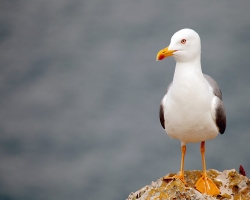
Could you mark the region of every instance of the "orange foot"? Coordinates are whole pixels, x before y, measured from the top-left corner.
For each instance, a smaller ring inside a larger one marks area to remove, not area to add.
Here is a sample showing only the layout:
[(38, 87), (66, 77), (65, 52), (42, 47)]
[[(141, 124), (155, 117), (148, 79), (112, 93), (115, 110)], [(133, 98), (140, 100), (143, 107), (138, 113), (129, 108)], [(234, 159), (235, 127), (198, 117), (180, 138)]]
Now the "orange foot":
[(195, 186), (198, 191), (204, 194), (207, 194), (213, 196), (220, 194), (220, 191), (213, 181), (207, 177), (208, 176), (203, 174), (202, 176), (197, 182)]
[(181, 175), (179, 175), (175, 175), (172, 177), (170, 177), (166, 176), (162, 179), (167, 180), (180, 179), (187, 187), (187, 184), (184, 178), (184, 175), (179, 174)]

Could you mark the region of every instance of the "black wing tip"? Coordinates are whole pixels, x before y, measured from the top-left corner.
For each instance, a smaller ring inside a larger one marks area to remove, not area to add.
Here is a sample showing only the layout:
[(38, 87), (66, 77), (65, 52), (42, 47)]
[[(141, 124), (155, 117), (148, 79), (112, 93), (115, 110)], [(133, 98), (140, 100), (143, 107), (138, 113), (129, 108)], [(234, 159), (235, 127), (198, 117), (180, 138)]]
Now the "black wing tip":
[(160, 104), (159, 116), (161, 125), (163, 128), (164, 129), (165, 129), (165, 125), (164, 112), (163, 106), (164, 105)]
[(224, 106), (222, 101), (220, 101), (220, 106), (217, 108), (216, 113), (216, 124), (219, 129), (220, 134), (223, 134), (225, 132), (226, 128), (226, 114)]
[(220, 134), (224, 134), (224, 133), (226, 129), (226, 117), (224, 120), (220, 121), (220, 123), (219, 130)]
[(220, 134), (223, 135), (225, 131), (225, 127), (223, 130), (220, 130)]

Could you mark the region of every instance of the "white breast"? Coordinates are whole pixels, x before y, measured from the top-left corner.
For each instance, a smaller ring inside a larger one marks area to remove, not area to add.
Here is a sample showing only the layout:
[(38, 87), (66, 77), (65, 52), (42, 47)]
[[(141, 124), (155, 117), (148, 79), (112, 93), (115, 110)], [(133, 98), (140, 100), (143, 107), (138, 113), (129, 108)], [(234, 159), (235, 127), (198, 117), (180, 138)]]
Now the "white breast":
[(218, 130), (213, 120), (211, 113), (212, 99), (214, 95), (202, 74), (199, 77), (199, 74), (188, 71), (185, 74), (185, 72), (174, 77), (173, 83), (167, 94), (163, 99), (164, 111), (165, 125), (165, 129), (169, 136), (180, 140), (185, 143), (190, 142), (198, 142), (207, 140), (212, 139), (218, 135)]

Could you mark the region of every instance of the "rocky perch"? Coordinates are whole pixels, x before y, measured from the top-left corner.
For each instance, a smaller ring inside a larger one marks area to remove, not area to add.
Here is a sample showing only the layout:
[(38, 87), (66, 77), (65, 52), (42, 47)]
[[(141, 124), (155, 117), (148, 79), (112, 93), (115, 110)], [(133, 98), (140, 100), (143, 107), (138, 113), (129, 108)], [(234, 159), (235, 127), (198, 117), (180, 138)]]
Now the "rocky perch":
[[(181, 199), (190, 200), (217, 200), (215, 199), (225, 200), (229, 199), (233, 200), (250, 200), (250, 180), (245, 176), (241, 175), (234, 169), (229, 170), (225, 170), (222, 172), (213, 169), (207, 170), (208, 178), (211, 178), (220, 190), (221, 194), (214, 197), (207, 195), (201, 193), (195, 189), (195, 184), (201, 176), (201, 171), (193, 170), (195, 171), (185, 171), (185, 178), (187, 185), (186, 187), (183, 182), (178, 179), (169, 180), (165, 180), (162, 178), (158, 179), (156, 182), (152, 182), (151, 185), (148, 185), (137, 191), (130, 194), (127, 200), (177, 200)], [(166, 175), (171, 177), (176, 174), (171, 174)]]

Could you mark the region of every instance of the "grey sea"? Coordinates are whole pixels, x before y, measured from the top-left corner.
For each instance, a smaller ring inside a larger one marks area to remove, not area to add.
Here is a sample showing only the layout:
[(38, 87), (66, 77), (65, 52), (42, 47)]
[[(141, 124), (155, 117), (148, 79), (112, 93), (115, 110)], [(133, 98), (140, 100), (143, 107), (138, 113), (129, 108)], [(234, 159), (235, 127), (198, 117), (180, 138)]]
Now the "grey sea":
[[(93, 0), (89, 1), (71, 0), (29, 0), (25, 1), (15, 0), (1, 0), (0, 5), (0, 170), (0, 200), (96, 200), (100, 199), (115, 200), (124, 200), (132, 192), (171, 172), (179, 171), (181, 155), (180, 148), (180, 141), (169, 138), (161, 126), (158, 117), (159, 105), (168, 85), (172, 81), (175, 63), (173, 57), (155, 63), (156, 52), (168, 45), (173, 34), (183, 28), (192, 28), (200, 34), (202, 45), (202, 64), (203, 72), (213, 77), (221, 88), (227, 115), (227, 128), (225, 133), (206, 143), (206, 156), (207, 168), (221, 170), (244, 167), (246, 172), (250, 174), (250, 86), (250, 38), (250, 2), (246, 0), (235, 1), (231, 0), (190, 1), (110, 0)], [(188, 144), (185, 165), (186, 170), (201, 169), (200, 143)]]

